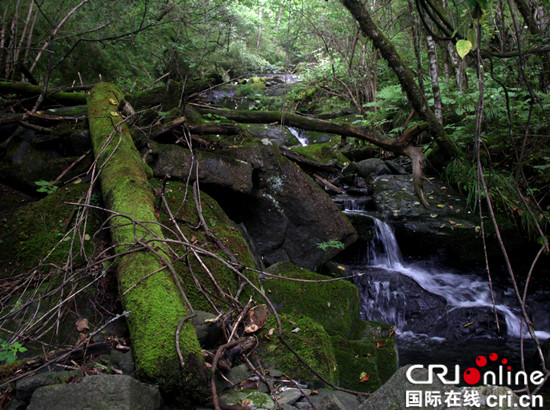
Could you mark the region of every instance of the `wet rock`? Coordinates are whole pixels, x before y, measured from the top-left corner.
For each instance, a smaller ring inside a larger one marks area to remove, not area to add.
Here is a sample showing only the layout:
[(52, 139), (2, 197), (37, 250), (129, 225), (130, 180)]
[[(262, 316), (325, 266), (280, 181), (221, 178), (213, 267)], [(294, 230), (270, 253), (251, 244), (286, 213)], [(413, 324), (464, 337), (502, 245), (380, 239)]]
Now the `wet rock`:
[(448, 342), (455, 342), (466, 343), (470, 341), (480, 342), (481, 340), (502, 341), (506, 340), (507, 330), (506, 321), (502, 314), (498, 313), (499, 319), (500, 331), (497, 327), (493, 310), (489, 307), (457, 307), (455, 308), (450, 308), (438, 317), (437, 312), (426, 315), (429, 321), (422, 323), (416, 322), (406, 327), (412, 330), (432, 336), (444, 337)]
[(393, 174), (392, 172), (384, 162), (382, 159), (376, 158), (369, 158), (356, 163), (357, 173), (362, 177), (366, 178), (374, 176), (385, 175)]
[(51, 410), (106, 409), (153, 410), (162, 408), (162, 400), (159, 390), (155, 387), (144, 384), (129, 376), (123, 375), (99, 375), (85, 377), (79, 384), (59, 384), (41, 387), (34, 392), (28, 410)]
[(443, 310), (447, 303), (443, 297), (431, 293), (422, 288), (417, 282), (410, 278), (393, 271), (379, 270), (370, 268), (368, 275), (353, 280), (362, 296), (361, 314), (363, 318), (392, 324), (397, 327), (401, 327), (406, 324), (410, 325), (415, 318), (424, 318), (427, 311), (434, 311)]
[(239, 126), (246, 130), (254, 137), (261, 140), (266, 138), (276, 145), (279, 146), (292, 147), (290, 146), (300, 145), (300, 143), (296, 137), (291, 132), (288, 127), (279, 125), (257, 124), (242, 124)]

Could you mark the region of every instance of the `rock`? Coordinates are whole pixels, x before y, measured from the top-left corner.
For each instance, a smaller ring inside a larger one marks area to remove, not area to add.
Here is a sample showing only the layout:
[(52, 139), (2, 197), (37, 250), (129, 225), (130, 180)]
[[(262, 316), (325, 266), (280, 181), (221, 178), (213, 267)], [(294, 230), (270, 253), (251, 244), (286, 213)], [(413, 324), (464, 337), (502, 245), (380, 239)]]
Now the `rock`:
[(254, 405), (256, 408), (269, 409), (275, 409), (275, 404), (269, 395), (259, 392), (255, 390), (247, 390), (237, 391), (233, 390), (231, 391), (227, 391), (221, 394), (219, 398), (220, 403), (230, 406), (234, 406), (238, 405), (244, 401), (244, 400), (248, 401), (250, 405)]
[(223, 336), (221, 324), (221, 321), (213, 321), (217, 316), (211, 313), (195, 310), (196, 316), (191, 319), (197, 333), (197, 337), (202, 347), (207, 347), (214, 346), (222, 340)]
[[(322, 326), (305, 316), (286, 314), (278, 314), (283, 330), (282, 336), (285, 340), (297, 353), (304, 360), (323, 377), (330, 382), (335, 382), (337, 366), (331, 339)], [(295, 355), (276, 337), (277, 322), (273, 314), (269, 316), (265, 327), (258, 333), (260, 344), (257, 351), (263, 365), (269, 368), (275, 368), (296, 380), (320, 382), (318, 378), (311, 373), (307, 367), (297, 360)], [(275, 334), (268, 336), (268, 331), (275, 328)]]
[[(397, 371), (385, 384), (371, 395), (364, 403), (357, 407), (358, 410), (402, 409), (407, 409), (406, 397), (407, 391), (419, 391), (423, 392), (436, 390), (441, 392), (450, 391), (452, 388), (443, 385), (439, 379), (435, 378), (433, 384), (414, 384), (408, 381), (406, 377), (406, 372), (410, 366), (405, 366)], [(417, 369), (412, 373), (416, 380), (426, 380), (428, 372), (425, 368)], [(433, 407), (435, 409), (444, 409), (448, 407), (442, 405)]]
[[(338, 335), (346, 337), (350, 337), (359, 325), (359, 296), (357, 288), (348, 281), (340, 281), (320, 283), (306, 283), (268, 277), (263, 284), (268, 293), (270, 299), (276, 307), (279, 313), (288, 313), (301, 314), (309, 317), (322, 325), (329, 335)], [(325, 280), (329, 277), (306, 270), (289, 262), (281, 262), (267, 268), (266, 272), (287, 277), (308, 280)]]
[(287, 404), (289, 405), (293, 405), (296, 401), (302, 397), (302, 393), (297, 389), (289, 389), (279, 392), (275, 395), (276, 400), (279, 405)]
[(262, 124), (242, 124), (239, 126), (249, 132), (254, 138), (261, 140), (265, 138), (267, 139), (277, 146), (292, 147), (290, 146), (301, 145), (298, 140), (286, 126)]
[(493, 309), (489, 307), (456, 307), (446, 311), (442, 311), (440, 316), (428, 314), (429, 320), (423, 323), (425, 327), (421, 328), (419, 323), (406, 327), (419, 333), (424, 333), (430, 336), (444, 337), (450, 343), (467, 343), (472, 342), (477, 343), (489, 340), (493, 342), (504, 342), (507, 337), (507, 330), (506, 321), (503, 315), (499, 311), (499, 316), (500, 332), (495, 322), (495, 315)]
[(347, 219), (324, 191), (293, 163), (281, 155), (278, 149), (271, 145), (258, 145), (231, 150), (232, 154), (237, 158), (249, 161), (255, 168), (254, 190), (246, 201), (240, 201), (240, 216), (264, 261), (268, 265), (283, 261), (291, 261), (307, 269), (313, 270), (327, 260), (339, 253), (340, 249), (330, 248), (326, 255), (317, 245), (328, 240), (341, 241), (346, 247), (357, 239), (357, 234)]
[(76, 377), (81, 377), (82, 373), (74, 371), (61, 371), (57, 372), (47, 372), (38, 374), (34, 376), (24, 378), (16, 382), (16, 399), (28, 402), (31, 398), (35, 390), (41, 387), (54, 384), (67, 383), (69, 379), (73, 379)]
[(130, 351), (124, 352), (119, 350), (113, 349), (108, 356), (108, 359), (112, 365), (116, 368), (120, 370), (126, 375), (134, 375), (136, 370), (133, 359), (132, 352)]
[[(426, 312), (431, 311), (442, 312), (447, 303), (443, 297), (431, 293), (422, 288), (417, 282), (410, 278), (393, 271), (379, 270), (371, 267), (368, 274), (353, 280), (359, 290), (359, 294), (365, 295), (362, 299), (361, 312), (362, 316), (379, 322), (390, 323), (400, 328), (406, 324), (413, 327), (413, 319), (418, 316), (427, 317)], [(429, 327), (432, 323), (431, 316), (425, 327)]]
[(155, 387), (144, 384), (129, 376), (123, 375), (98, 375), (85, 377), (79, 384), (60, 384), (41, 387), (33, 394), (28, 410), (43, 410), (104, 409), (153, 410), (162, 408), (162, 400), (159, 390)]
[(356, 163), (357, 172), (361, 177), (368, 178), (374, 176), (385, 175), (389, 175), (393, 173), (386, 165), (382, 159), (376, 158), (369, 158)]
[[(405, 175), (410, 173), (403, 167), (398, 161), (394, 159), (395, 160), (388, 160), (384, 161), (385, 164), (392, 173), (392, 174), (401, 175)], [(410, 162), (409, 160), (409, 164), (410, 166)]]
[(250, 367), (249, 369), (248, 365), (244, 363), (232, 368), (226, 376), (229, 380), (232, 383), (236, 385), (245, 380), (250, 376), (251, 372)]
[(76, 155), (81, 155), (92, 148), (92, 144), (90, 135), (89, 130), (83, 130), (72, 134), (68, 137), (68, 141), (71, 148), (75, 156)]
[[(355, 395), (337, 390), (330, 390), (326, 388), (321, 388), (317, 390), (319, 395), (312, 395), (308, 397), (309, 399), (316, 409), (341, 409), (345, 410), (350, 409), (356, 409), (361, 403), (356, 397)], [(300, 402), (310, 404), (305, 399)]]
[[(220, 188), (242, 193), (250, 193), (252, 189), (252, 167), (247, 162), (222, 155), (197, 151), (196, 150), (195, 155), (199, 165), (199, 179), (201, 184), (212, 185)], [(190, 175), (190, 181), (195, 181), (195, 173), (191, 171), (193, 160), (189, 150), (170, 144), (165, 145), (161, 144), (154, 144), (154, 152), (149, 162), (155, 176), (159, 178), (164, 178), (168, 175), (172, 178), (183, 180), (185, 181)]]

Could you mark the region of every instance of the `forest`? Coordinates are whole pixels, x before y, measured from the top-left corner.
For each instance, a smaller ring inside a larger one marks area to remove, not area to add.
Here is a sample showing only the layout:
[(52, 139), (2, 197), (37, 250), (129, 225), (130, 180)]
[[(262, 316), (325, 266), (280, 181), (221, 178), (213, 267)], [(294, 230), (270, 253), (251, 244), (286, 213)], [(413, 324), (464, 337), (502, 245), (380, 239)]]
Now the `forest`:
[[(549, 295), (550, 141), (550, 2), (546, 0), (117, 0), (2, 0), (0, 35), (0, 243), (4, 249), (0, 264), (0, 408), (10, 402), (37, 407), (39, 389), (25, 397), (19, 384), (45, 369), (71, 371), (67, 385), (101, 374), (129, 374), (159, 387), (163, 400), (178, 409), (202, 405), (214, 408), (281, 408), (286, 384), (272, 373), (304, 381), (295, 400), (320, 409), (336, 397), (303, 393), (327, 386), (358, 398), (340, 408), (377, 408), (370, 401), (399, 368), (394, 337), (412, 329), (436, 337), (409, 316), (401, 324), (384, 316), (368, 317), (360, 277), (379, 274), (356, 270), (356, 253), (372, 241), (387, 247), (388, 237), (376, 236), (377, 220), (338, 210), (351, 196), (393, 227), (404, 256), (444, 253), (458, 269), (479, 269), (489, 284), (492, 301), (477, 313), (445, 313), (447, 321), (464, 324), (457, 339), (490, 316), (489, 323), (472, 340), (521, 338), (522, 368), (540, 369), (547, 380), (550, 347), (543, 299)], [(507, 308), (497, 309), (499, 292), (509, 298), (522, 329), (512, 331)], [(229, 375), (239, 366), (248, 366), (258, 377), (233, 381)], [(265, 383), (270, 395), (230, 397), (229, 392), (256, 390)], [(116, 354), (131, 351), (135, 368), (126, 372)], [(545, 388), (525, 383), (521, 391), (534, 396)], [(366, 160), (383, 166), (386, 171), (362, 169)], [(426, 298), (432, 313), (442, 301)], [(526, 364), (523, 351), (536, 358)]]

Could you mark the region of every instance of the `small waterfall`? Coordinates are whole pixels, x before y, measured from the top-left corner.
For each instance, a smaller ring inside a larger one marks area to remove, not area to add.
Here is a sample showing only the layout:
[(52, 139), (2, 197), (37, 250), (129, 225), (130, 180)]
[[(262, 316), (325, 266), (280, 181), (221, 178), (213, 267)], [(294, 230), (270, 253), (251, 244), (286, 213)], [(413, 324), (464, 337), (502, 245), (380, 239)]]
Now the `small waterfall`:
[(373, 240), (369, 252), (369, 261), (371, 265), (380, 266), (388, 269), (397, 270), (403, 268), (403, 259), (392, 228), (386, 223), (374, 217), (375, 229)]
[(307, 138), (304, 136), (304, 132), (303, 130), (299, 130), (295, 128), (288, 126), (287, 125), (288, 130), (296, 137), (302, 146), (307, 146), (309, 142)]
[[(403, 259), (392, 228), (386, 223), (374, 218), (375, 232), (369, 251), (368, 259), (370, 268), (374, 269), (370, 280), (375, 281), (368, 286), (367, 300), (363, 300), (363, 311), (368, 315), (368, 319), (385, 321), (393, 324), (399, 329), (406, 323), (407, 295), (398, 289), (392, 289), (389, 282), (383, 280), (382, 277), (394, 275), (403, 275), (411, 279), (432, 296), (445, 300), (448, 312), (460, 308), (484, 308), (493, 309), (488, 282), (479, 277), (468, 274), (460, 274), (433, 269), (428, 269), (406, 263)], [(496, 309), (506, 320), (508, 336), (520, 337), (522, 318), (509, 307), (497, 301)], [(536, 331), (537, 336), (543, 338), (550, 338), (550, 333), (542, 331)], [(526, 329), (524, 325), (524, 334), (528, 336)], [(358, 284), (361, 292), (362, 286)]]

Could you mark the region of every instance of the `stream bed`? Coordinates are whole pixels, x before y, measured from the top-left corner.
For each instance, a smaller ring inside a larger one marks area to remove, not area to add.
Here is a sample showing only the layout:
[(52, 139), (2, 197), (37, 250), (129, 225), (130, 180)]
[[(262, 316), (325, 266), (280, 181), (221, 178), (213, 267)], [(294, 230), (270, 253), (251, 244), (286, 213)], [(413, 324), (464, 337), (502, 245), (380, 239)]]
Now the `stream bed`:
[[(465, 271), (449, 267), (435, 259), (403, 258), (391, 226), (372, 216), (373, 222), (373, 238), (363, 255), (359, 255), (356, 262), (346, 267), (351, 274), (367, 273), (353, 280), (359, 290), (361, 302), (360, 311), (362, 318), (392, 324), (396, 329), (396, 339), (401, 366), (408, 364), (452, 364), (471, 365), (477, 356), (496, 352), (517, 366), (521, 363), (522, 342), (526, 366), (536, 365), (537, 358), (534, 344), (521, 319), (521, 311), (511, 283), (502, 275), (490, 282), (486, 273), (479, 269), (472, 268)], [(550, 316), (539, 314), (535, 321), (536, 335), (541, 342), (550, 338)], [(343, 212), (368, 214), (354, 202), (350, 202)], [(533, 309), (547, 311), (549, 302), (545, 302), (544, 310), (540, 305)], [(550, 292), (546, 291), (546, 301)]]

